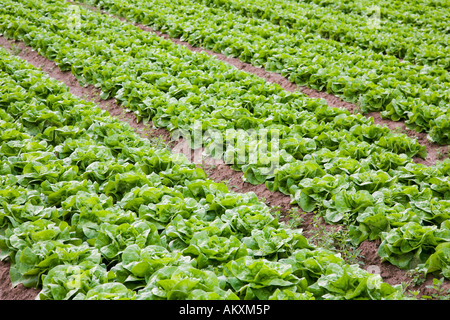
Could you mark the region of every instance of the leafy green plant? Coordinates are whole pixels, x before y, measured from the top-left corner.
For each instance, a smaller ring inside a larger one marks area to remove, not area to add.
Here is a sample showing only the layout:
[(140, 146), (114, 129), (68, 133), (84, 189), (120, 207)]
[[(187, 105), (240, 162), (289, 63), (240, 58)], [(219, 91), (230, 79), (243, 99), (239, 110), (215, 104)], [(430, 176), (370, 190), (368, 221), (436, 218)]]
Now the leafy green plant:
[(449, 151), (444, 148), (441, 148), (437, 149), (437, 158), (441, 160), (446, 158), (447, 156), (448, 158), (449, 152)]
[(288, 227), (292, 229), (294, 229), (300, 227), (304, 222), (304, 217), (302, 216), (304, 213), (296, 207), (292, 207), (288, 213), (287, 214), (287, 219), (288, 217), (287, 223)]
[(362, 264), (360, 250), (352, 244), (348, 228), (347, 226), (332, 226), (324, 224), (322, 217), (318, 213), (312, 217), (313, 226), (309, 231), (309, 235), (308, 239), (317, 246), (323, 248), (334, 251), (340, 254), (345, 261), (352, 264)]
[[(35, 39), (34, 34), (44, 34), (51, 44), (30, 40), (30, 44), (50, 59), (54, 59), (63, 70), (70, 69), (82, 84), (90, 84), (101, 87), (103, 99), (114, 97), (126, 108), (135, 112), (139, 120), (148, 121), (171, 130), (178, 129), (188, 131), (193, 148), (204, 145), (207, 149), (215, 144), (209, 135), (203, 139), (192, 139), (197, 132), (214, 128), (225, 136), (236, 140), (229, 158), (242, 161), (233, 164), (234, 169), (244, 171), (244, 180), (256, 184), (265, 183), (269, 189), (290, 195), (304, 211), (324, 210), (327, 222), (338, 223), (348, 221), (352, 224), (350, 231), (354, 245), (364, 240), (380, 238), (382, 233), (401, 226), (406, 222), (438, 226), (448, 215), (445, 203), (446, 188), (445, 161), (427, 169), (411, 160), (414, 155), (425, 156), (424, 146), (402, 134), (394, 134), (385, 127), (373, 125), (373, 120), (335, 108), (295, 92), (289, 93), (274, 85), (269, 85), (262, 80), (232, 68), (204, 54), (196, 54), (120, 21), (85, 9), (80, 11), (90, 24), (75, 30), (57, 22), (64, 17), (61, 6), (36, 0), (25, 5), (8, 2), (2, 11), (6, 18), (14, 12), (14, 23), (2, 26), (7, 36)], [(87, 175), (96, 176), (97, 183), (103, 183), (106, 174), (108, 181), (100, 186), (107, 196), (117, 200), (134, 187), (153, 182), (144, 176), (155, 169), (164, 171), (164, 184), (174, 187), (182, 177), (204, 177), (204, 171), (191, 169), (168, 169), (166, 163), (140, 158), (128, 151), (128, 156), (141, 162), (140, 168), (143, 172), (120, 172), (120, 165), (111, 169), (99, 164), (95, 154), (90, 154), (90, 138), (88, 144), (74, 154), (74, 166), (89, 167)], [(279, 134), (279, 152), (272, 146), (253, 164), (246, 152), (255, 146), (255, 141), (250, 139), (251, 134), (240, 135), (236, 129), (257, 128), (261, 130), (276, 128)], [(15, 105), (14, 115), (23, 112), (24, 107), (32, 109), (25, 124), (37, 133), (48, 125), (60, 126), (61, 115), (41, 110), (33, 104)], [(107, 147), (113, 147), (111, 154), (106, 154), (103, 146), (95, 147), (107, 158), (126, 150), (118, 132), (105, 140)], [(172, 216), (154, 212), (148, 206), (140, 212), (162, 228)], [(48, 171), (46, 176), (55, 179), (60, 172), (65, 172), (66, 178), (73, 177), (77, 170), (58, 165), (59, 172)], [(48, 142), (53, 140), (52, 134), (58, 132), (57, 139), (65, 139), (66, 130), (49, 128), (44, 134)], [(20, 145), (9, 141), (2, 148), (6, 154), (15, 154)], [(40, 97), (49, 93), (48, 89), (41, 85), (34, 87), (27, 85)], [(29, 176), (19, 178), (24, 186), (40, 174), (26, 171)], [(69, 155), (74, 145), (65, 144), (59, 155)], [(95, 125), (95, 135), (103, 138), (107, 136), (104, 129)], [(37, 6), (41, 12), (51, 11), (53, 15), (37, 15), (30, 7)], [(106, 26), (116, 32), (104, 33), (98, 25)], [(56, 30), (47, 30), (45, 23), (55, 25)], [(201, 131), (194, 123), (202, 118)], [(157, 63), (142, 63), (150, 57)], [(268, 167), (273, 162), (280, 164), (278, 168)], [(59, 192), (50, 198), (58, 202)], [(102, 168), (102, 175), (95, 168)]]
[[(428, 34), (419, 32), (420, 36), (409, 27), (391, 27), (381, 41), (377, 30), (371, 29), (358, 17), (353, 17), (351, 26), (343, 21), (349, 19), (347, 12), (340, 20), (336, 11), (317, 13), (325, 9), (315, 6), (311, 19), (305, 19), (301, 16), (294, 19), (298, 9), (287, 6), (286, 1), (281, 1), (280, 8), (281, 12), (274, 13), (266, 3), (254, 0), (244, 5), (236, 1), (190, 0), (179, 2), (175, 5), (163, 0), (148, 1), (134, 0), (133, 4), (125, 6), (118, 1), (105, 2), (87, 0), (83, 2), (99, 6), (115, 14), (136, 20), (167, 33), (174, 37), (179, 37), (196, 46), (203, 46), (214, 51), (242, 59), (257, 66), (264, 66), (267, 70), (280, 73), (299, 85), (306, 85), (318, 90), (324, 89), (350, 102), (358, 102), (364, 112), (373, 111), (383, 111), (382, 115), (394, 120), (407, 119), (408, 127), (421, 131), (426, 130), (434, 142), (445, 144), (447, 140), (448, 117), (438, 101), (448, 101), (449, 97), (442, 85), (448, 78), (448, 49), (437, 42), (438, 36), (428, 38)], [(404, 42), (405, 37), (415, 42), (419, 39), (427, 38), (430, 43), (398, 49)], [(408, 56), (415, 62), (424, 62), (425, 66), (398, 60), (389, 54), (408, 52)], [(441, 75), (441, 81), (435, 82), (427, 76), (429, 71)], [(387, 63), (390, 69), (388, 79), (380, 81), (384, 74), (383, 67)], [(360, 23), (366, 37), (352, 36), (361, 34), (353, 29)], [(346, 61), (359, 60), (359, 65), (348, 69)], [(417, 70), (410, 75), (402, 70), (406, 65)], [(223, 28), (223, 20), (233, 22), (233, 28)], [(342, 42), (328, 39), (329, 33), (334, 33)], [(426, 55), (433, 57), (429, 59), (423, 57), (424, 53), (421, 46), (427, 46)], [(376, 53), (367, 47), (376, 42)], [(356, 42), (363, 41), (362, 47), (352, 46)], [(383, 46), (388, 55), (378, 54)], [(327, 28), (325, 32), (327, 39), (323, 39), (320, 32)], [(216, 27), (206, 22), (217, 20)], [(398, 37), (399, 41), (389, 41), (393, 37)], [(433, 90), (426, 86), (433, 82)], [(369, 37), (374, 37), (373, 41), (366, 42)], [(440, 61), (439, 65), (433, 65), (436, 61)], [(313, 30), (320, 34), (312, 35)], [(442, 52), (437, 57), (435, 52)], [(396, 81), (398, 85), (390, 85)]]
[[(0, 237), (1, 259), (11, 259), (11, 283), (42, 288), (38, 299), (130, 299), (307, 299), (342, 298), (403, 299), (398, 288), (382, 283), (363, 270), (348, 266), (342, 258), (312, 246), (298, 230), (284, 228), (273, 216), (270, 208), (260, 201), (254, 193), (239, 194), (230, 192), (224, 184), (212, 182), (200, 168), (166, 149), (156, 149), (149, 140), (138, 136), (128, 125), (110, 117), (96, 105), (76, 98), (69, 93), (69, 89), (22, 61), (0, 50), (0, 119), (2, 146), (0, 150)], [(339, 292), (333, 291), (336, 279), (329, 277), (329, 270), (345, 270)], [(35, 110), (40, 115), (53, 114), (57, 117), (33, 117)], [(346, 272), (362, 283), (357, 285), (346, 276)], [(58, 119), (43, 125), (47, 119)], [(20, 108), (29, 108), (29, 114)]]
[(417, 268), (411, 269), (406, 272), (406, 274), (412, 278), (411, 283), (412, 285), (417, 286), (418, 286), (422, 284), (426, 281), (427, 269), (423, 267), (419, 266)]
[[(327, 254), (325, 260), (336, 263), (339, 267), (303, 269), (295, 259), (322, 254), (305, 243), (303, 235), (283, 229), (267, 206), (253, 194), (238, 196), (230, 192), (225, 184), (208, 181), (205, 172), (180, 156), (152, 147), (149, 140), (138, 138), (129, 127), (109, 118), (93, 104), (74, 98), (65, 86), (51, 81), (36, 70), (2, 53), (0, 102), (2, 134), (0, 184), (6, 191), (1, 193), (0, 225), (6, 229), (0, 240), (1, 252), (14, 258), (13, 279), (38, 286), (47, 272), (60, 263), (82, 262), (92, 250), (108, 268), (116, 267), (115, 280), (125, 281), (137, 291), (146, 286), (154, 269), (145, 265), (121, 265), (126, 248), (136, 245), (141, 249), (155, 245), (173, 253), (181, 253), (196, 270), (212, 269), (219, 281), (219, 286), (199, 287), (199, 297), (209, 296), (211, 290), (226, 298), (293, 296), (304, 298), (399, 298), (397, 288), (381, 285), (379, 280), (354, 267), (348, 268), (342, 258)], [(266, 183), (269, 188), (289, 195), (305, 211), (319, 210), (327, 222), (349, 224), (353, 242), (379, 238), (383, 241), (380, 256), (394, 264), (409, 267), (428, 261), (427, 272), (447, 272), (448, 210), (448, 160), (429, 167), (414, 163), (412, 156), (426, 156), (422, 145), (404, 135), (393, 134), (385, 127), (373, 125), (373, 120), (335, 108), (296, 92), (289, 93), (276, 86), (219, 62), (205, 54), (196, 54), (120, 21), (86, 9), (79, 9), (87, 23), (75, 31), (64, 24), (67, 3), (35, 0), (26, 2), (2, 0), (0, 29), (7, 36), (26, 41), (43, 55), (57, 62), (61, 69), (72, 71), (81, 83), (101, 87), (103, 99), (114, 97), (126, 108), (136, 113), (139, 120), (148, 121), (171, 130), (180, 129), (193, 134), (213, 128), (235, 139), (233, 159), (243, 160), (232, 167), (243, 172), (246, 180), (255, 184)], [(245, 152), (254, 146), (250, 134), (238, 135), (237, 129), (278, 129), (280, 153), (272, 144), (258, 162), (252, 164)], [(90, 294), (85, 289), (79, 297), (141, 298), (125, 286), (96, 283)], [(179, 287), (162, 287), (167, 279), (156, 279), (147, 297), (177, 297)], [(387, 111), (395, 116), (407, 111), (399, 98)], [(281, 166), (268, 175), (262, 174), (274, 157)], [(209, 136), (204, 140), (189, 139), (193, 146), (213, 146)], [(335, 234), (335, 242), (345, 249), (347, 234)], [(336, 91), (349, 79), (344, 77), (331, 84)], [(240, 47), (223, 43), (231, 54)], [(239, 274), (249, 265), (256, 274)], [(435, 118), (434, 110), (417, 121)], [(23, 234), (33, 234), (37, 244), (24, 238)], [(272, 61), (275, 67), (283, 66), (283, 60)], [(31, 232), (22, 232), (24, 227), (39, 228)], [(193, 126), (197, 119), (202, 119), (202, 127)], [(356, 282), (349, 281), (348, 274), (356, 275)], [(314, 86), (321, 87), (320, 82), (315, 78)], [(328, 271), (335, 273), (337, 278), (329, 277)], [(160, 296), (150, 294), (164, 289)], [(337, 280), (340, 290), (332, 289)], [(196, 289), (195, 282), (187, 286)]]
[(444, 282), (444, 278), (443, 277), (439, 279), (437, 278), (433, 278), (433, 285), (429, 285), (425, 287), (432, 289), (436, 292), (433, 292), (431, 296), (422, 296), (422, 297), (427, 299), (446, 300), (450, 300), (450, 289), (446, 290), (442, 288), (442, 286)]
[(22, 49), (14, 43), (11, 43), (10, 45), (12, 53), (12, 54), (17, 56), (21, 53)]

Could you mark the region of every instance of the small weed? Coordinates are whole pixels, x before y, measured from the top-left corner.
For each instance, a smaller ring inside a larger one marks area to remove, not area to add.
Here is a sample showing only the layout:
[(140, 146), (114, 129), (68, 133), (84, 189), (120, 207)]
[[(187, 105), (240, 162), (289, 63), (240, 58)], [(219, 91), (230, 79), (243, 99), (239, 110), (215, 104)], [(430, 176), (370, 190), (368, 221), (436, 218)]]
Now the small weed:
[(11, 43), (11, 50), (13, 55), (17, 56), (21, 53), (22, 49), (20, 47), (13, 43)]
[(439, 160), (442, 160), (448, 157), (450, 152), (445, 148), (439, 148), (438, 150), (437, 148), (436, 155)]
[(414, 291), (408, 290), (410, 291), (406, 292), (406, 287), (409, 285), (407, 284), (402, 283), (403, 290), (403, 294), (404, 292), (405, 296), (408, 296), (413, 299), (417, 300), (419, 299), (418, 294), (419, 296), (420, 292), (416, 290)]
[(210, 173), (217, 169), (217, 165), (215, 164), (206, 164), (202, 163), (198, 165), (201, 166), (204, 171), (209, 174)]
[(148, 138), (151, 144), (152, 145), (159, 149), (166, 148), (167, 148), (167, 144), (165, 140), (162, 136), (157, 136), (149, 135)]
[(352, 113), (356, 115), (357, 114), (364, 114), (363, 110), (359, 101), (358, 100), (355, 104), (355, 109), (352, 110)]
[(287, 222), (288, 227), (292, 229), (298, 228), (299, 226), (303, 224), (304, 220), (304, 217), (301, 215), (305, 214), (296, 207), (294, 207), (289, 210), (288, 215), (289, 218)]
[(416, 267), (415, 269), (409, 270), (406, 273), (407, 276), (411, 277), (411, 283), (413, 286), (417, 286), (420, 285), (425, 282), (426, 278), (426, 268)]
[(435, 292), (430, 296), (422, 296), (422, 298), (438, 300), (450, 300), (450, 289), (445, 290), (442, 285), (443, 285), (444, 281), (444, 277), (443, 277), (439, 279), (437, 278), (433, 278), (433, 285), (425, 287), (435, 290)]
[(271, 213), (276, 219), (280, 221), (280, 220), (284, 218), (284, 216), (280, 206), (272, 206), (271, 208), (270, 206)]
[(326, 227), (321, 220), (321, 215), (317, 214), (313, 216), (312, 220), (313, 227), (311, 231), (312, 233), (311, 238), (310, 236), (311, 241), (312, 241), (318, 245), (327, 249), (331, 249), (334, 248), (332, 238), (328, 235), (332, 232), (326, 229)]
[(329, 231), (324, 224), (320, 223), (320, 219), (321, 219), (319, 215), (315, 215), (313, 218), (313, 226), (314, 226), (312, 235), (310, 239), (313, 243), (320, 247), (340, 253), (342, 258), (351, 264), (362, 264), (361, 260), (361, 251), (352, 245), (350, 239), (348, 228), (344, 225), (336, 228), (332, 228), (331, 227)]
[[(231, 184), (231, 178), (227, 179), (220, 181), (225, 184), (229, 190), (238, 189), (238, 186)], [(265, 200), (261, 200), (264, 202), (265, 202)]]
[(393, 130), (392, 128), (392, 132), (396, 134), (406, 134), (407, 132), (405, 128), (401, 126), (396, 126)]
[(331, 234), (335, 247), (344, 259), (351, 264), (363, 264), (360, 259), (361, 259), (361, 251), (352, 245), (349, 239), (350, 239), (347, 228), (342, 228)]

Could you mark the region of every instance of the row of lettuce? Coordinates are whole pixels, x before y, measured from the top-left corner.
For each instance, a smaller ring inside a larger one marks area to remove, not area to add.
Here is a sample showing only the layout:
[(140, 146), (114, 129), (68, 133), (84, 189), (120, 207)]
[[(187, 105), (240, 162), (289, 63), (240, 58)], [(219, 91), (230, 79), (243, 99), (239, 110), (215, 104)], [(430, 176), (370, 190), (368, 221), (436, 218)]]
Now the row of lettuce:
[[(225, 142), (202, 134), (200, 140), (193, 139), (197, 133), (213, 129), (233, 142), (231, 156), (227, 154), (234, 169), (243, 171), (245, 180), (254, 184), (266, 183), (269, 189), (287, 194), (305, 211), (316, 211), (331, 223), (344, 223), (349, 225), (353, 244), (358, 245), (365, 240), (382, 240), (379, 253), (382, 258), (404, 269), (409, 269), (424, 265), (429, 272), (441, 272), (448, 278), (450, 262), (449, 247), (450, 236), (448, 220), (450, 216), (449, 183), (450, 162), (448, 158), (429, 167), (414, 163), (412, 156), (426, 157), (426, 148), (404, 134), (394, 134), (388, 128), (373, 124), (373, 119), (351, 114), (343, 109), (331, 108), (321, 100), (311, 99), (298, 92), (290, 93), (275, 85), (227, 65), (204, 53), (195, 53), (133, 26), (94, 11), (77, 7), (83, 22), (77, 29), (66, 22), (67, 12), (73, 9), (68, 3), (61, 1), (28, 1), (24, 3), (2, 1), (5, 5), (1, 12), (0, 28), (6, 36), (25, 41), (43, 55), (57, 63), (62, 70), (71, 70), (81, 83), (94, 85), (102, 89), (102, 98), (115, 98), (143, 120), (151, 120), (156, 126), (186, 132), (194, 147), (204, 146), (208, 154), (213, 155), (216, 146)], [(250, 161), (248, 151), (254, 147), (251, 135), (255, 132), (276, 132), (279, 136), (279, 148), (269, 146), (265, 153), (260, 153), (256, 162)], [(270, 169), (273, 163), (279, 164), (275, 171)]]
[[(425, 28), (393, 22), (386, 18), (387, 12), (383, 5), (364, 3), (352, 2), (351, 6), (343, 6), (338, 2), (333, 2), (333, 7), (316, 5), (307, 1), (276, 0), (269, 2), (261, 0), (254, 0), (243, 2), (235, 0), (194, 0), (200, 3), (215, 7), (221, 7), (251, 18), (253, 17), (267, 20), (273, 23), (285, 26), (291, 29), (300, 29), (317, 34), (327, 39), (332, 39), (337, 41), (382, 53), (389, 54), (413, 63), (441, 67), (449, 71), (450, 63), (449, 35), (433, 28)], [(449, 17), (449, 12), (445, 10), (436, 10), (427, 13), (433, 17), (426, 19), (426, 23), (435, 21), (442, 26)], [(404, 3), (404, 8), (410, 8), (412, 4)], [(335, 8), (342, 8), (345, 12)]]
[[(439, 66), (422, 65), (400, 60), (396, 57), (323, 37), (309, 30), (316, 27), (291, 28), (282, 24), (270, 22), (270, 18), (254, 18), (251, 9), (242, 15), (242, 10), (233, 8), (230, 1), (206, 1), (210, 6), (191, 0), (180, 0), (175, 2), (166, 0), (134, 0), (130, 1), (112, 0), (84, 0), (80, 2), (100, 7), (111, 13), (149, 26), (186, 41), (195, 46), (200, 46), (227, 55), (280, 74), (297, 84), (320, 90), (325, 90), (347, 101), (358, 104), (363, 112), (378, 111), (383, 117), (397, 121), (404, 118), (408, 127), (415, 130), (428, 132), (430, 140), (442, 144), (449, 144), (450, 110), (448, 106), (450, 99), (448, 88), (450, 81), (450, 74), (446, 69)], [(314, 24), (313, 19), (302, 20), (306, 24)]]
[(349, 265), (337, 254), (311, 245), (298, 230), (287, 229), (274, 218), (270, 209), (252, 193), (240, 194), (230, 192), (225, 185), (207, 179), (205, 172), (186, 160), (184, 156), (176, 155), (165, 149), (158, 149), (136, 134), (129, 125), (112, 118), (93, 103), (71, 96), (69, 88), (0, 48), (0, 258), (11, 261), (10, 275), (13, 285), (37, 286), (41, 289), (38, 298), (43, 300), (84, 299), (288, 299), (406, 299), (400, 287), (384, 283), (379, 275), (367, 272), (356, 265)]
[[(450, 28), (446, 22), (449, 18), (449, 11), (450, 5), (447, 1), (433, 0), (414, 0), (404, 1), (396, 0), (392, 1), (388, 0), (355, 0), (302, 0), (302, 2), (313, 4), (345, 13), (351, 13), (366, 17), (372, 13), (371, 8), (376, 8), (379, 12), (379, 18), (383, 20), (388, 20), (395, 23), (409, 25), (419, 27), (421, 30), (434, 32), (438, 31), (448, 35)], [(298, 3), (294, 0), (293, 3)]]

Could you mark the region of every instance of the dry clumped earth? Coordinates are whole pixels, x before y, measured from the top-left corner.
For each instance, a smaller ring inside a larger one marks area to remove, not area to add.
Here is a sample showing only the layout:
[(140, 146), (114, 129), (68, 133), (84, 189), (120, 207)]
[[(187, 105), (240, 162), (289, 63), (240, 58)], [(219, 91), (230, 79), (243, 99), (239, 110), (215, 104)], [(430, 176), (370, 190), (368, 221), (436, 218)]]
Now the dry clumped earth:
[[(115, 99), (103, 100), (99, 97), (99, 90), (92, 86), (82, 87), (70, 71), (62, 72), (55, 63), (40, 55), (32, 49), (21, 42), (12, 41), (0, 36), (0, 46), (12, 52), (68, 86), (71, 93), (86, 100), (94, 101), (103, 109), (108, 111), (110, 115), (127, 122), (140, 134), (156, 141), (163, 142), (171, 147), (174, 152), (183, 152), (192, 161), (201, 150), (191, 150), (185, 147), (186, 142), (181, 139), (177, 141), (172, 140), (167, 129), (153, 128), (148, 124), (138, 123), (134, 114), (125, 112)], [(299, 212), (300, 219), (296, 226), (302, 229), (304, 235), (315, 241), (320, 241), (318, 230), (322, 230), (322, 236), (327, 237), (327, 232), (335, 232), (343, 227), (328, 225), (311, 213), (303, 213), (295, 206), (290, 204), (290, 197), (278, 192), (271, 192), (263, 185), (253, 185), (242, 181), (243, 172), (234, 171), (229, 165), (216, 161), (214, 163), (205, 162), (201, 165), (212, 180), (219, 182), (226, 182), (232, 192), (254, 192), (270, 206), (274, 208), (274, 213), (278, 211), (281, 221), (288, 223), (290, 213)], [(435, 291), (429, 288), (432, 284), (432, 278), (430, 274), (421, 285), (414, 286), (412, 279), (406, 272), (386, 262), (382, 262), (377, 253), (379, 242), (375, 241), (364, 241), (354, 253), (354, 257), (360, 265), (368, 271), (377, 270), (385, 282), (394, 285), (404, 283), (409, 285), (408, 290), (419, 291), (418, 298), (422, 295), (432, 295)], [(347, 108), (351, 111), (358, 110), (357, 106), (325, 92), (320, 92), (309, 88), (297, 86), (282, 76), (251, 65), (202, 48), (197, 48), (179, 39), (169, 39), (174, 42), (185, 46), (194, 51), (204, 51), (240, 69), (257, 75), (272, 83), (277, 83), (288, 91), (300, 90), (308, 96), (325, 99), (330, 106)], [(441, 154), (448, 151), (448, 146), (442, 147), (428, 141), (425, 134), (406, 129), (404, 123), (381, 119), (379, 112), (366, 115), (374, 117), (375, 123), (386, 125), (392, 129), (398, 127), (410, 136), (417, 138), (419, 142), (427, 147), (428, 157), (424, 159), (414, 159), (428, 166), (434, 164)], [(9, 262), (0, 260), (0, 300), (31, 300), (37, 297), (39, 290), (35, 288), (26, 288), (21, 284), (13, 288), (9, 276)], [(135, 24), (145, 31), (154, 32), (165, 38), (169, 38), (168, 36), (142, 25)], [(450, 287), (450, 281), (446, 280), (442, 287), (446, 292)]]

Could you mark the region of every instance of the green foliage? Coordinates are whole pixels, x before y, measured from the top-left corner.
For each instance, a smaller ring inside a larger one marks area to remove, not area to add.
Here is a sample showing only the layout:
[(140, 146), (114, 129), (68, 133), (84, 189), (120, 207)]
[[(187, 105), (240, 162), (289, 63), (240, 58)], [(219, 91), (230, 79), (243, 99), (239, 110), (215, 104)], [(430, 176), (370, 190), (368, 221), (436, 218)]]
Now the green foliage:
[[(82, 84), (90, 84), (101, 88), (103, 99), (114, 97), (142, 121), (150, 120), (158, 126), (186, 133), (193, 147), (203, 146), (214, 156), (216, 141), (207, 135), (195, 140), (195, 134), (213, 129), (232, 142), (230, 152), (223, 155), (224, 159), (231, 159), (233, 169), (244, 171), (244, 180), (254, 184), (266, 183), (269, 189), (287, 194), (305, 211), (320, 210), (327, 222), (336, 223), (349, 222), (353, 244), (357, 245), (366, 239), (381, 239), (381, 235), (411, 222), (424, 226), (439, 226), (448, 216), (448, 158), (429, 167), (414, 163), (412, 156), (426, 157), (425, 149), (416, 140), (374, 124), (372, 119), (327, 106), (322, 100), (311, 99), (298, 92), (291, 93), (223, 63), (203, 53), (195, 53), (123, 22), (80, 7), (83, 23), (79, 29), (65, 23), (68, 4), (59, 0), (51, 3), (39, 0), (20, 2), (2, 0), (0, 29), (6, 36), (24, 41), (65, 70), (70, 70)], [(2, 134), (2, 179), (7, 186), (12, 183), (28, 188), (42, 188), (52, 206), (64, 205), (62, 215), (65, 220), (86, 214), (78, 207), (78, 192), (101, 193), (102, 212), (118, 212), (128, 219), (135, 215), (155, 225), (159, 233), (179, 214), (186, 219), (191, 217), (203, 197), (211, 206), (201, 216), (211, 221), (217, 216), (223, 217), (233, 231), (249, 236), (254, 228), (276, 226), (259, 204), (231, 209), (226, 204), (214, 202), (215, 189), (224, 190), (224, 185), (204, 185), (205, 173), (177, 157), (154, 150), (151, 157), (141, 149), (150, 143), (135, 139), (126, 127), (102, 119), (103, 113), (92, 106), (87, 108), (72, 99), (64, 86), (43, 84), (35, 79), (37, 71), (10, 60), (1, 62), (2, 71), (16, 76), (14, 81), (2, 76), (2, 124), (8, 131)], [(314, 86), (321, 87), (320, 76), (331, 75), (338, 77), (332, 86), (349, 97), (356, 92), (341, 86), (351, 78), (316, 68), (334, 65), (318, 57), (313, 68), (296, 66), (282, 59), (276, 61), (261, 48), (252, 62), (264, 64), (267, 59), (296, 73), (301, 81), (303, 72), (314, 74)], [(393, 90), (391, 99), (377, 87), (369, 86), (376, 94), (370, 105), (375, 106), (386, 98), (397, 115), (402, 110), (402, 92), (417, 92), (406, 85)], [(266, 132), (272, 138), (277, 130), (280, 144), (269, 143), (256, 162), (247, 154), (256, 144), (251, 135)], [(158, 204), (144, 195), (135, 197), (134, 192), (148, 187), (162, 189), (161, 185), (176, 191), (161, 192)], [(113, 13), (134, 17), (133, 5), (123, 8), (121, 3), (113, 1), (101, 3)], [(76, 229), (87, 238), (97, 235), (92, 222)], [(225, 46), (230, 54), (240, 46), (229, 44), (226, 36), (223, 44), (215, 41), (216, 49)], [(441, 119), (436, 108), (419, 120), (427, 124), (429, 119)], [(138, 10), (140, 19), (147, 19), (146, 10), (159, 10), (161, 15), (165, 9), (153, 7)], [(421, 97), (436, 102), (441, 95), (423, 93)], [(377, 79), (377, 83), (391, 87), (390, 79)], [(10, 219), (0, 212), (0, 226)], [(5, 211), (16, 212), (21, 209), (6, 206)], [(15, 126), (10, 125), (11, 119), (23, 119)], [(111, 208), (111, 203), (120, 203), (120, 210)], [(248, 30), (261, 30), (258, 26), (250, 24)], [(350, 56), (343, 56), (343, 61), (353, 61)], [(311, 41), (311, 46), (318, 48), (319, 42)], [(177, 240), (172, 246), (185, 246)], [(190, 8), (183, 13), (196, 14)], [(391, 67), (394, 61), (382, 61)], [(178, 187), (189, 180), (182, 191)], [(284, 36), (278, 40), (295, 40)], [(437, 244), (425, 250), (432, 252)], [(423, 112), (418, 103), (416, 112)], [(51, 103), (51, 111), (44, 107)]]
[[(339, 12), (342, 8), (339, 3), (333, 4), (326, 2), (322, 6), (278, 0), (274, 4), (259, 0), (246, 1), (186, 0), (175, 3), (165, 0), (154, 0), (150, 1), (134, 0), (125, 4), (117, 0), (106, 1), (84, 0), (83, 2), (101, 7), (111, 13), (149, 26), (190, 43), (227, 55), (280, 74), (299, 85), (304, 85), (320, 91), (325, 90), (347, 101), (359, 104), (363, 112), (380, 111), (382, 116), (397, 121), (404, 118), (411, 129), (428, 132), (431, 140), (441, 144), (448, 143), (448, 131), (449, 116), (445, 104), (450, 101), (446, 85), (450, 78), (448, 71), (450, 65), (448, 45), (442, 39), (446, 36), (427, 25), (428, 33), (409, 25), (398, 24), (380, 17), (366, 17), (373, 5), (349, 4), (346, 0), (344, 13)], [(436, 18), (444, 14), (436, 9), (435, 14), (425, 20), (441, 23), (447, 18)], [(375, 28), (370, 25), (371, 21), (378, 23)], [(374, 6), (381, 10), (386, 10), (384, 6)], [(402, 8), (412, 6), (402, 4)]]
[[(240, 194), (230, 192), (225, 185), (208, 180), (204, 172), (188, 161), (170, 153), (169, 149), (155, 149), (147, 139), (140, 137), (127, 125), (103, 112), (95, 105), (76, 98), (68, 93), (68, 89), (0, 49), (1, 65), (0, 107), (1, 127), (11, 130), (1, 136), (9, 142), (0, 155), (0, 241), (1, 259), (9, 259), (11, 266), (10, 274), (13, 285), (22, 283), (27, 287), (40, 287), (39, 300), (81, 299), (85, 300), (148, 299), (328, 299), (326, 291), (315, 289), (317, 281), (328, 289), (329, 276), (323, 266), (333, 264), (346, 269), (346, 263), (342, 258), (312, 246), (298, 230), (286, 229), (272, 216), (271, 211), (254, 193)], [(10, 101), (12, 92), (19, 92), (24, 101), (32, 101), (44, 115), (60, 110), (59, 120), (42, 127), (35, 121), (32, 125), (27, 113), (14, 112), (19, 105)], [(397, 288), (376, 282), (367, 295), (363, 289), (341, 296), (334, 291), (334, 298), (403, 299)], [(47, 95), (23, 90), (29, 81), (46, 88)], [(359, 281), (366, 282), (373, 276), (359, 268)], [(343, 291), (353, 290), (353, 284), (347, 281), (340, 285)]]
[[(35, 69), (2, 52), (0, 89), (0, 197), (1, 257), (13, 260), (12, 282), (35, 286), (45, 284), (42, 297), (105, 299), (230, 298), (368, 299), (399, 298), (396, 289), (327, 253), (323, 259), (334, 263), (323, 268), (299, 266), (301, 259), (322, 254), (299, 233), (284, 229), (254, 194), (235, 195), (225, 185), (207, 181), (205, 172), (182, 158), (152, 147), (147, 139), (139, 139), (128, 126), (112, 120), (94, 104), (75, 99), (65, 86), (48, 79)], [(380, 257), (404, 269), (425, 265), (428, 272), (448, 276), (449, 159), (428, 167), (413, 162), (412, 156), (426, 157), (426, 150), (416, 140), (374, 124), (372, 119), (327, 106), (323, 101), (309, 98), (298, 92), (291, 93), (201, 53), (194, 53), (123, 22), (80, 7), (83, 22), (78, 29), (66, 24), (68, 3), (61, 1), (1, 1), (0, 29), (6, 37), (21, 40), (77, 77), (81, 84), (90, 84), (102, 89), (101, 99), (115, 98), (142, 121), (151, 121), (157, 126), (185, 132), (192, 147), (204, 146), (209, 154), (231, 160), (233, 168), (244, 172), (244, 180), (253, 184), (265, 183), (269, 189), (285, 193), (306, 212), (318, 210), (328, 223), (348, 223), (351, 240), (355, 246), (365, 240), (381, 239)], [(449, 101), (445, 86), (449, 77), (440, 67), (415, 65), (315, 37), (310, 31), (288, 32), (284, 27), (228, 13), (218, 20), (217, 10), (183, 1), (175, 5), (165, 1), (123, 3), (113, 0), (96, 3), (111, 12), (159, 28), (174, 36), (279, 72), (297, 83), (329, 91), (361, 105), (363, 111), (384, 110), (382, 114), (395, 120), (407, 118), (408, 126), (425, 131), (437, 142), (448, 141), (448, 114), (442, 102)], [(92, 286), (75, 292), (65, 277), (74, 277), (71, 270), (49, 273), (59, 265), (81, 265)], [(279, 145), (269, 143), (256, 162), (246, 153), (256, 146), (253, 134), (278, 131)], [(232, 140), (232, 152), (216, 155), (214, 147), (223, 143), (206, 135), (199, 140), (194, 136), (212, 129)], [(242, 5), (242, 9), (251, 7), (256, 0)], [(193, 281), (179, 281), (188, 274)], [(171, 19), (162, 20), (170, 10)], [(242, 34), (251, 34), (249, 42)], [(48, 275), (55, 277), (55, 287)], [(345, 67), (329, 61), (340, 61)]]

